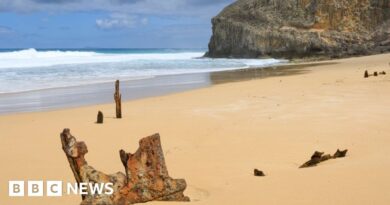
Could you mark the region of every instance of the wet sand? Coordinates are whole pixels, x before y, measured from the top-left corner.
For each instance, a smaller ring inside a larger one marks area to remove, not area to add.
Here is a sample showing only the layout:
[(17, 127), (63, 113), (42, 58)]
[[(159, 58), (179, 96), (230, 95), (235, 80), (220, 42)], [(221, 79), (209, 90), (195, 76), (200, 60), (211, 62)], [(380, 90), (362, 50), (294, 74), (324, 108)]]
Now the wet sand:
[[(113, 103), (50, 111), (4, 115), (0, 116), (0, 134), (2, 145), (0, 159), (3, 163), (0, 178), (0, 204), (25, 205), (55, 204), (60, 205), (78, 204), (81, 200), (79, 196), (68, 196), (57, 198), (10, 198), (7, 191), (8, 180), (60, 180), (73, 183), (74, 179), (61, 147), (59, 133), (67, 126), (77, 138), (86, 142), (89, 152), (85, 157), (89, 164), (106, 173), (124, 172), (117, 151), (122, 148), (132, 153), (138, 148), (138, 140), (159, 131), (169, 173), (174, 178), (185, 178), (189, 186), (185, 193), (192, 199), (191, 203), (153, 202), (148, 204), (197, 204), (201, 205), (224, 204), (298, 204), (323, 204), (386, 205), (390, 203), (390, 159), (389, 155), (390, 137), (390, 89), (390, 54), (372, 56), (335, 60), (322, 65), (304, 67), (294, 74), (255, 79), (220, 84), (184, 92), (123, 102), (123, 120), (114, 119), (115, 107)], [(350, 149), (346, 158), (330, 160), (312, 168), (298, 169), (301, 164), (308, 160), (315, 150), (332, 153), (339, 149)], [(385, 71), (389, 74), (376, 77), (363, 78), (364, 71)], [(105, 113), (105, 123), (101, 125), (95, 124), (98, 109)], [(267, 177), (253, 177), (254, 168), (264, 171)], [(210, 78), (219, 81), (227, 78), (215, 75)]]
[[(152, 78), (128, 81), (122, 81), (121, 85), (122, 99), (125, 101), (146, 98), (155, 96), (159, 96), (202, 88), (217, 84), (224, 83), (234, 82), (271, 77), (300, 74), (306, 72), (304, 68), (310, 65), (282, 65), (270, 67), (256, 68), (216, 72), (173, 75), (157, 76)], [(114, 82), (110, 83), (103, 83), (70, 87), (48, 89), (33, 91), (8, 94), (0, 94), (0, 115), (15, 113), (29, 112), (46, 111), (100, 104), (111, 103), (113, 100)]]

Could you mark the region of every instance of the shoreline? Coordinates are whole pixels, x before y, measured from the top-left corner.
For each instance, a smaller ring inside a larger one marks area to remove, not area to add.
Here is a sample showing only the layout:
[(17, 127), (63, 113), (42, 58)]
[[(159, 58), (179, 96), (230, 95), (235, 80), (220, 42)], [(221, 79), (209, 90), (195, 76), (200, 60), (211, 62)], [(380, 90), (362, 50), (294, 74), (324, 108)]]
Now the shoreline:
[[(147, 78), (121, 81), (121, 87), (123, 102), (151, 97), (154, 97), (183, 92), (219, 84), (271, 77), (300, 74), (300, 72), (304, 72), (303, 68), (310, 66), (325, 64), (322, 62), (311, 62), (313, 63), (292, 64), (292, 63), (254, 68), (247, 68), (210, 72), (154, 76), (153, 78)], [(114, 82), (103, 82), (98, 83), (74, 86), (64, 87), (9, 93), (0, 94), (0, 115), (8, 115), (16, 113), (25, 113), (45, 111), (52, 111), (78, 107), (105, 104), (113, 102), (112, 95), (114, 91)]]
[[(91, 84), (85, 85), (46, 89), (14, 93), (0, 94), (0, 100), (3, 102), (0, 105), (0, 115), (7, 115), (15, 113), (28, 113), (46, 111), (53, 111), (81, 107), (110, 103), (113, 102), (114, 82), (105, 82), (103, 83)], [(183, 91), (205, 86), (207, 83), (207, 76), (203, 74), (189, 75), (185, 74), (183, 75), (168, 75), (159, 77), (136, 80), (131, 80), (121, 81), (121, 89), (122, 93), (130, 93), (130, 95), (124, 94), (123, 97), (123, 101), (127, 101), (137, 99)], [(175, 88), (169, 83), (174, 81), (178, 87)], [(186, 80), (196, 80), (191, 83), (186, 83)], [(163, 88), (159, 87), (159, 83), (163, 83)], [(156, 88), (161, 90), (155, 90)]]

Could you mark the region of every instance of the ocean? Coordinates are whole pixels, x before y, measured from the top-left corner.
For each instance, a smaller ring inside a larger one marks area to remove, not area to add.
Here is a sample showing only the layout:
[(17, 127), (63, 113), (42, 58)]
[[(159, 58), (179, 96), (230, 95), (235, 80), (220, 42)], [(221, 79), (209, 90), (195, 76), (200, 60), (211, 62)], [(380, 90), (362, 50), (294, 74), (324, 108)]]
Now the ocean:
[(248, 68), (261, 67), (278, 64), (284, 62), (283, 60), (269, 59), (219, 59), (203, 58), (206, 49), (36, 49), (32, 48), (30, 49), (4, 49), (0, 50), (0, 94), (6, 94), (57, 88), (62, 88), (111, 82), (117, 79), (124, 81), (128, 81), (155, 78), (159, 76), (198, 73), (203, 73)]

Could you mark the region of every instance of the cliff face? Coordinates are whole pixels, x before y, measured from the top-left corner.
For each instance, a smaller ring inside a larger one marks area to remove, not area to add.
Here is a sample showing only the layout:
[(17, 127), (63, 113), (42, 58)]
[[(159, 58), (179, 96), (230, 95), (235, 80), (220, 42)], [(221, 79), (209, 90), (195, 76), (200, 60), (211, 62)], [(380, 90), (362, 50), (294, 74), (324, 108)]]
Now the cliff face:
[(226, 8), (212, 20), (213, 32), (209, 45), (209, 51), (205, 56), (214, 57), (238, 57), (249, 58), (267, 56), (289, 58), (296, 58), (312, 56), (340, 57), (358, 55), (372, 54), (390, 51), (390, 0), (239, 0)]

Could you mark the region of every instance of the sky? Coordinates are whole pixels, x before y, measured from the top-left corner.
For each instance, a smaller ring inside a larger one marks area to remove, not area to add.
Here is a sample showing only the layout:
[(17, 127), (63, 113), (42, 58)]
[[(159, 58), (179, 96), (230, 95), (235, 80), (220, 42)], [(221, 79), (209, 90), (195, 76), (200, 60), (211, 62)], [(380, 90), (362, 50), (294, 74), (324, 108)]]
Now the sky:
[(0, 48), (206, 48), (211, 35), (211, 18), (215, 16), (225, 7), (236, 0), (0, 0)]

